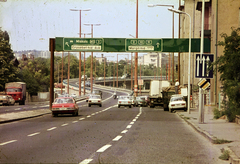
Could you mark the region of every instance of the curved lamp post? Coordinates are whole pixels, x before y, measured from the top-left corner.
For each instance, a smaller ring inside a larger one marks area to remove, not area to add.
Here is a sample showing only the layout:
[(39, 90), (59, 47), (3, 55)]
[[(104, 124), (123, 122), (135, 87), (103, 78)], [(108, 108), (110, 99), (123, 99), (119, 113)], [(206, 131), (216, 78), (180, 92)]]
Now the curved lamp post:
[(190, 64), (191, 52), (191, 16), (189, 14), (179, 10), (177, 10), (173, 8), (169, 8), (168, 10), (179, 14), (186, 14), (189, 18), (190, 21), (189, 26), (189, 54), (188, 69), (188, 113), (190, 113), (190, 66), (191, 62)]

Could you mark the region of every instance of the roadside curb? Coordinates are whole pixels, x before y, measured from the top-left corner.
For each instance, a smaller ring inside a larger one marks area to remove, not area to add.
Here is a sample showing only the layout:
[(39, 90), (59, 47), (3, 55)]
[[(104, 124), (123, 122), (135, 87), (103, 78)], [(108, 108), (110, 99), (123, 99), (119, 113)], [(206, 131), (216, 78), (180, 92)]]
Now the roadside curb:
[[(178, 112), (176, 112), (179, 117), (181, 118), (195, 130), (205, 137), (206, 138), (212, 143), (215, 144), (218, 139), (218, 138), (212, 135), (211, 135), (207, 132), (203, 130), (193, 123), (184, 117), (184, 115), (183, 115)], [(221, 150), (222, 152), (224, 151), (228, 151), (229, 153), (229, 160), (230, 164), (240, 164), (240, 160), (237, 156), (229, 147), (226, 147)]]
[[(4, 115), (1, 115), (0, 116), (0, 124), (12, 122), (26, 119), (37, 117), (42, 116), (48, 114), (52, 113), (51, 112), (51, 111), (42, 110), (42, 111), (35, 112), (26, 116), (22, 116), (21, 114), (23, 114), (27, 112), (28, 113), (32, 111), (30, 111), (18, 112), (18, 116), (14, 118), (15, 117), (10, 117), (10, 119), (4, 119)], [(11, 114), (13, 115), (14, 113), (9, 113), (5, 115), (11, 115)], [(1, 116), (3, 117), (2, 119)], [(49, 110), (48, 108), (47, 110)]]

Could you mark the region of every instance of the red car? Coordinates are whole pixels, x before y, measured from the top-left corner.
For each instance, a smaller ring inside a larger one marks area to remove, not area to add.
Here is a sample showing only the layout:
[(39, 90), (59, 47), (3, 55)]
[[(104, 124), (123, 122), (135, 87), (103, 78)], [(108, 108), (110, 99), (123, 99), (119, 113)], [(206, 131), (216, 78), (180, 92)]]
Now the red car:
[(60, 97), (55, 99), (52, 105), (52, 115), (54, 116), (58, 116), (58, 114), (72, 114), (74, 116), (78, 116), (79, 107), (78, 106), (76, 103), (76, 101), (71, 97)]

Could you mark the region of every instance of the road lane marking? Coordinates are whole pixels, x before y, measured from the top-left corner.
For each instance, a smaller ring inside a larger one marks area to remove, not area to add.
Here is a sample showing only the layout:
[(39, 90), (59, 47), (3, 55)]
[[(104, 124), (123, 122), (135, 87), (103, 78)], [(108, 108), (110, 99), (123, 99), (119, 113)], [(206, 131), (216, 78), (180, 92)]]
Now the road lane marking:
[(77, 123), (79, 121), (74, 121), (71, 123)]
[(127, 133), (128, 130), (124, 130), (120, 133)]
[(137, 120), (135, 119), (131, 120), (134, 122)]
[(18, 141), (16, 140), (10, 140), (12, 141), (5, 142), (0, 144), (0, 146), (1, 146), (11, 143)]
[(67, 126), (68, 124), (67, 122), (66, 124), (62, 124), (61, 126)]
[(46, 130), (49, 131), (56, 129), (56, 127), (52, 127), (52, 128)]
[(78, 120), (84, 120), (86, 118), (81, 118)]
[(86, 159), (81, 162), (78, 164), (86, 164), (90, 163), (93, 159)]
[(128, 125), (126, 128), (128, 129), (132, 127), (132, 125)]
[(103, 152), (108, 149), (108, 148), (112, 146), (113, 145), (108, 145), (110, 144), (106, 145), (96, 151), (97, 152)]
[(123, 137), (119, 135), (120, 136), (115, 137), (112, 141), (117, 141), (121, 139)]
[(90, 115), (86, 116), (89, 118), (92, 116)]
[(16, 110), (21, 110), (21, 108), (15, 108), (17, 109), (13, 109)]
[(130, 123), (131, 125), (135, 123), (133, 122)]
[(29, 137), (34, 136), (40, 134), (40, 132), (35, 132), (37, 133), (30, 134), (28, 135)]

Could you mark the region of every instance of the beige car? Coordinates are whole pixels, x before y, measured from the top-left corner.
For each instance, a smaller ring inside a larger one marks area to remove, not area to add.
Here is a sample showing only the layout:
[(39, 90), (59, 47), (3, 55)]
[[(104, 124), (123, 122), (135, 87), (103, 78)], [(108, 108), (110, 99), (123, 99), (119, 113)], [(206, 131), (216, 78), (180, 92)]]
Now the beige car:
[(14, 105), (15, 104), (15, 100), (11, 97), (13, 96), (7, 95), (0, 95), (0, 105)]

